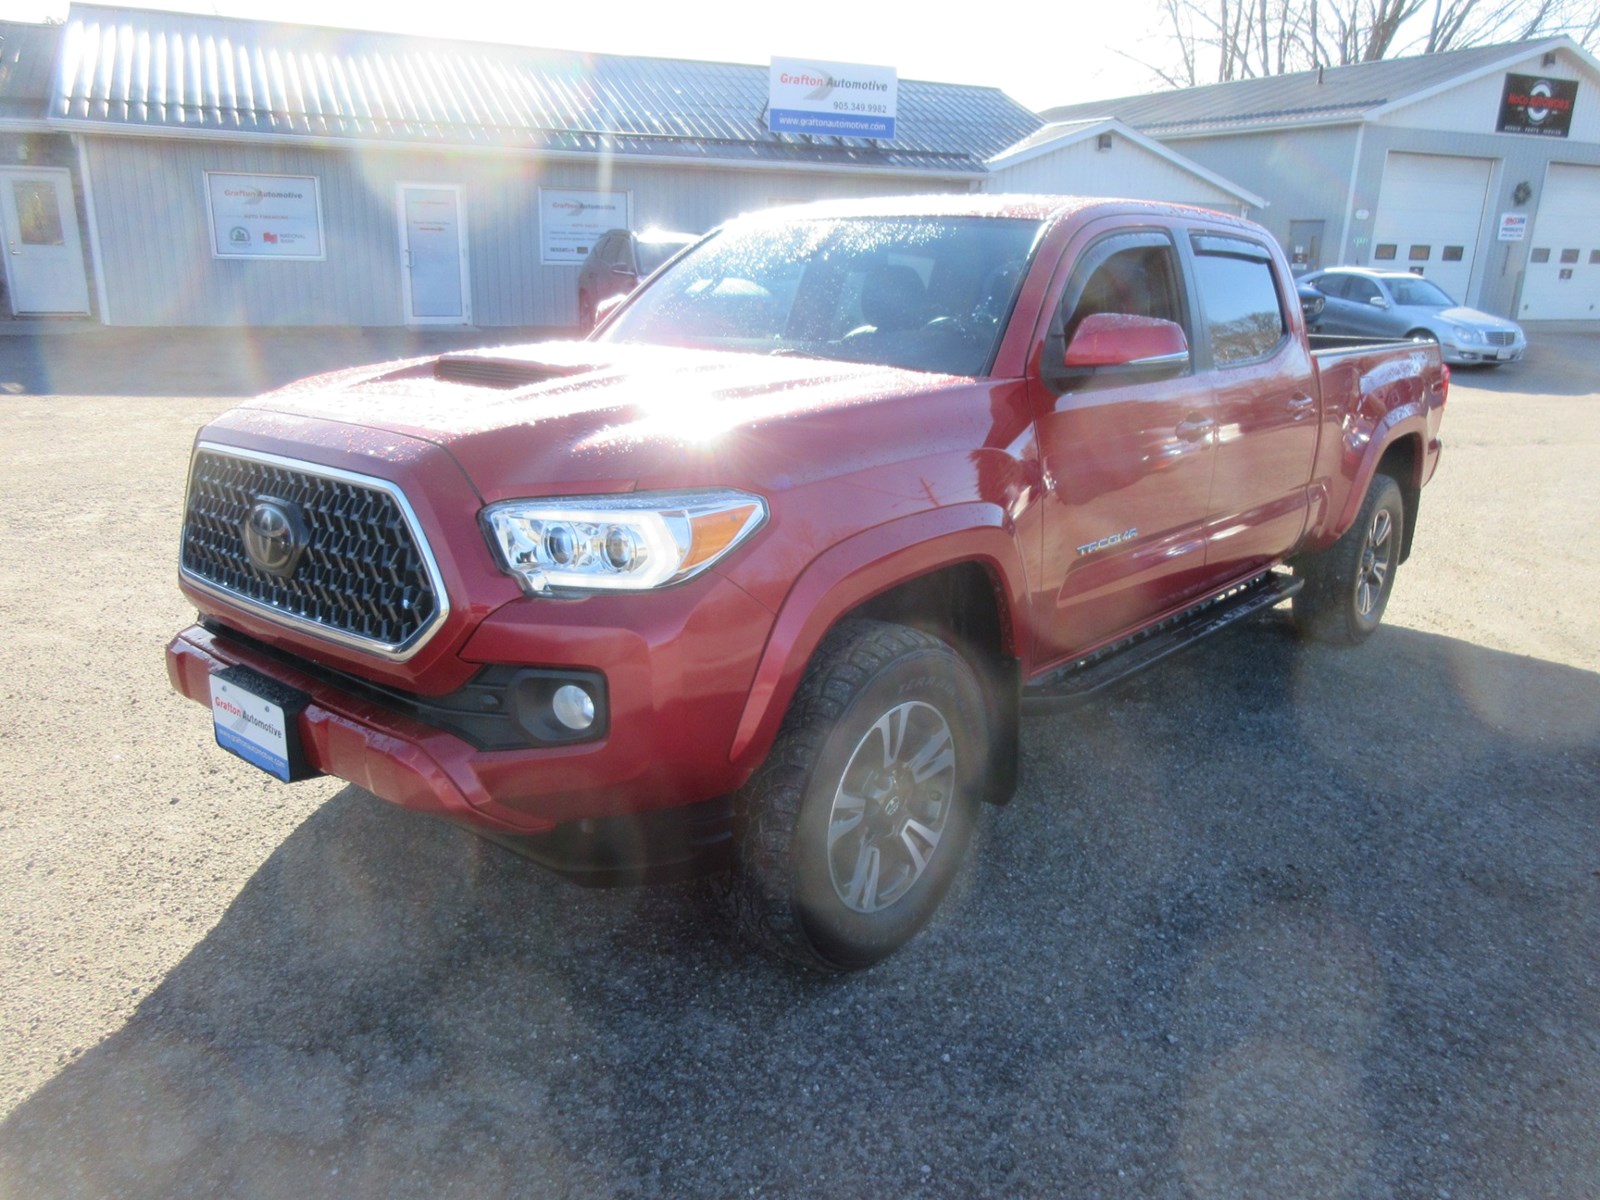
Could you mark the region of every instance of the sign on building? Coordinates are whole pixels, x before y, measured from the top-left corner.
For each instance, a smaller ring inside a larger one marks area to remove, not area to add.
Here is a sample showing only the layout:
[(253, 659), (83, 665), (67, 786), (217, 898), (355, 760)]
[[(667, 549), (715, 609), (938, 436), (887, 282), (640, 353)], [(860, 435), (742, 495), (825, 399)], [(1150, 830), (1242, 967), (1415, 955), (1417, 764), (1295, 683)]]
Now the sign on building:
[(1513, 74), (1506, 75), (1496, 131), (1559, 137), (1568, 137), (1578, 85), (1577, 81)]
[(1502, 213), (1499, 220), (1498, 233), (1498, 240), (1504, 242), (1519, 242), (1525, 240), (1529, 221), (1527, 214), (1511, 213)]
[(541, 262), (545, 265), (581, 265), (602, 234), (609, 230), (631, 228), (630, 193), (623, 192), (573, 190), (540, 187), (539, 192)]
[(318, 178), (312, 176), (242, 174), (207, 171), (205, 175), (213, 254), (219, 258), (323, 259), (325, 254)]
[(897, 115), (897, 74), (894, 68), (777, 57), (771, 60), (769, 80), (768, 126), (771, 132), (893, 140)]

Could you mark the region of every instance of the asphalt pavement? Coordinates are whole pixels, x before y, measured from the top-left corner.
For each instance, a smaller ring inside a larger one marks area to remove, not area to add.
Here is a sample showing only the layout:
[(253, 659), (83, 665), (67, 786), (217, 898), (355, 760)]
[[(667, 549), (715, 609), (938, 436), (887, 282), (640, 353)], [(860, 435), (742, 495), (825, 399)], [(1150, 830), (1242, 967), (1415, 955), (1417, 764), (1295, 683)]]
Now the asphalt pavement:
[(1193, 1197), (1595, 1197), (1600, 1191), (1600, 578), (1600, 337), (1536, 334), (1528, 363), (1457, 375), (1445, 421), (1447, 448), (1383, 629), (1347, 652), (1297, 642), (1282, 612), (1224, 635), (1080, 713), (1025, 724), (1022, 789), (1009, 809), (986, 811), (970, 862), (932, 927), (878, 969), (841, 979), (811, 978), (746, 951), (720, 920), (707, 885), (584, 891), (472, 836), (326, 779), (286, 788), (213, 747), (207, 713), (167, 689), (161, 647), (191, 617), (174, 580), (184, 470), (193, 429), (240, 394), (319, 368), (431, 347), (387, 333), (98, 333), (0, 339), (3, 537), (0, 565), (0, 1197)]

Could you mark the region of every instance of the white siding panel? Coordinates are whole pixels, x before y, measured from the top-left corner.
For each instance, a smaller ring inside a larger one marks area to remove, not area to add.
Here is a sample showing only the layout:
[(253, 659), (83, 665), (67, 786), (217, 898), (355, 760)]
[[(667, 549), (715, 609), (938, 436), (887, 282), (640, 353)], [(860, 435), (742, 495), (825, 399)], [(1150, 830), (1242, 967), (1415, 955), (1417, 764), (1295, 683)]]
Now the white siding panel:
[(1035, 193), (1119, 197), (1193, 204), (1235, 213), (1242, 211), (1240, 199), (1202, 177), (1121, 138), (1115, 138), (1111, 150), (1099, 151), (1093, 140), (1085, 140), (994, 173), (985, 183), (984, 192), (1023, 194)]
[(1380, 119), (1380, 123), (1399, 127), (1424, 128), (1439, 132), (1486, 134), (1521, 139), (1531, 135), (1496, 133), (1506, 73), (1579, 81), (1579, 88), (1568, 139), (1593, 143), (1600, 140), (1600, 79), (1584, 64), (1565, 51), (1558, 51), (1554, 66), (1544, 66), (1539, 55), (1415, 103), (1402, 106)]

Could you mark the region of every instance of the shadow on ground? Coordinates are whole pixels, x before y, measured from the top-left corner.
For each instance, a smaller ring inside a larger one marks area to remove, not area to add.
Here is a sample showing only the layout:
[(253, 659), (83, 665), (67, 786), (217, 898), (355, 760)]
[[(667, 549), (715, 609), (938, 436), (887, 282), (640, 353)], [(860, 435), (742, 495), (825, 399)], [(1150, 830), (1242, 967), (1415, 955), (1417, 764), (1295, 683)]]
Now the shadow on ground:
[(1011, 809), (988, 814), (974, 860), (940, 920), (905, 953), (861, 977), (817, 981), (752, 958), (720, 927), (705, 885), (609, 892), (580, 891), (470, 836), (345, 789), (283, 843), (210, 932), (118, 1032), (72, 1061), (0, 1126), (0, 1194), (11, 1196), (557, 1197), (764, 1196), (1577, 1196), (1600, 1180), (1600, 715), (1600, 676), (1395, 628), (1354, 653), (1302, 647), (1271, 620), (1223, 638), (1080, 717), (1033, 720), (1025, 730), (1025, 788)]
[(89, 329), (69, 333), (0, 335), (0, 392), (31, 395), (252, 396), (323, 371), (458, 349), (515, 344), (571, 335), (571, 331), (544, 329), (265, 328)]

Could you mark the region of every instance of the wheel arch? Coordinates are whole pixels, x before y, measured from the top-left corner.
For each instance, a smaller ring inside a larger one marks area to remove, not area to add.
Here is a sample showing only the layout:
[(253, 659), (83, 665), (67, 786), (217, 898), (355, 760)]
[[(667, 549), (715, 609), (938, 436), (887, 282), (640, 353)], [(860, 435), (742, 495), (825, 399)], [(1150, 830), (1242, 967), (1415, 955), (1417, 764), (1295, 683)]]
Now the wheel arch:
[(779, 612), (757, 668), (729, 753), (731, 761), (751, 771), (766, 757), (806, 667), (830, 629), (853, 616), (891, 621), (923, 630), (952, 643), (978, 673), (992, 704), (996, 775), (985, 799), (1002, 803), (1014, 789), (1017, 699), (1025, 633), (1018, 620), (1026, 595), (1018, 547), (1000, 509), (977, 503), (936, 510), (892, 522), (846, 540), (820, 555), (797, 578)]

